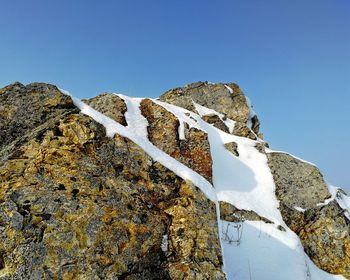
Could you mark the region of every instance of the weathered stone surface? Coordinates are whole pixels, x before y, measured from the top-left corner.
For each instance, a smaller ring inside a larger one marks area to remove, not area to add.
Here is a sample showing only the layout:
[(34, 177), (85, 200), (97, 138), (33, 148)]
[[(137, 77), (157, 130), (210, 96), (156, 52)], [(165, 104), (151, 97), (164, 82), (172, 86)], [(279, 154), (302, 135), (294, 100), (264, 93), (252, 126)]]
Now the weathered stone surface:
[(90, 106), (101, 113), (107, 116), (121, 124), (125, 126), (127, 125), (124, 114), (127, 110), (127, 107), (123, 99), (122, 99), (118, 96), (114, 94), (108, 93), (104, 93), (92, 98), (83, 101)]
[[(169, 230), (170, 245), (168, 254), (171, 255), (173, 251), (178, 255), (174, 257), (169, 257), (170, 262), (169, 273), (172, 279), (224, 279), (223, 275), (221, 271), (217, 269), (222, 263), (220, 248), (217, 243), (218, 236), (213, 236), (213, 227), (216, 235), (217, 231), (215, 208), (214, 203), (208, 204), (208, 201), (202, 193), (198, 191), (194, 192), (194, 186), (183, 184), (179, 192), (181, 196), (173, 205), (164, 211), (171, 216), (172, 220)], [(193, 260), (198, 261), (197, 266)]]
[(51, 120), (55, 116), (68, 110), (66, 109), (76, 110), (70, 97), (62, 94), (55, 86), (41, 83), (33, 83), (26, 86), (19, 83), (15, 83), (0, 90), (0, 148), (4, 147), (8, 144), (14, 141), (28, 131), (47, 121)]
[(257, 135), (259, 134), (260, 124), (260, 122), (256, 114), (255, 116), (253, 116), (251, 120), (252, 124), (251, 130)]
[(233, 155), (238, 156), (239, 156), (238, 147), (237, 143), (235, 142), (230, 142), (225, 144), (225, 148), (233, 154)]
[(314, 263), (324, 270), (334, 274), (341, 274), (350, 280), (350, 221), (344, 216), (343, 209), (341, 209), (337, 202), (334, 200), (325, 206), (304, 211), (304, 225), (298, 234), (303, 244), (306, 253), (310, 256)]
[(161, 106), (149, 99), (145, 99), (140, 103), (140, 108), (143, 115), (147, 120), (149, 124), (148, 129), (148, 135), (149, 139), (154, 145), (187, 166), (203, 176), (210, 182), (212, 181), (212, 161), (207, 134), (204, 132), (195, 128), (189, 128), (185, 125), (185, 140), (180, 140), (178, 132), (179, 125), (179, 121), (176, 116), (166, 110)]
[(233, 93), (231, 94), (224, 84), (219, 83), (215, 84), (211, 84), (207, 82), (198, 82), (185, 86), (185, 87), (173, 89), (160, 96), (160, 100), (185, 108), (189, 110), (193, 109), (192, 100), (201, 105), (214, 110), (225, 115), (229, 118), (233, 120), (241, 121), (246, 123), (248, 121), (249, 113), (249, 108), (245, 97), (239, 86), (233, 83), (226, 84), (233, 89)]
[(306, 209), (316, 207), (318, 203), (321, 203), (331, 196), (321, 174), (317, 167), (297, 159), (290, 155), (285, 153), (275, 153), (268, 153), (268, 162), (270, 167), (277, 187), (276, 192), (277, 197), (281, 200), (284, 205), (289, 208), (294, 209), (294, 207), (300, 207)]
[[(151, 159), (143, 150), (131, 141), (118, 135), (112, 139), (105, 136), (105, 128), (77, 111), (67, 97), (57, 92), (55, 88), (42, 84), (36, 89), (33, 100), (31, 87), (23, 89), (17, 98), (31, 100), (30, 104), (39, 110), (33, 111), (16, 108), (24, 113), (23, 118), (39, 119), (36, 124), (9, 135), (1, 134), (5, 143), (11, 143), (1, 149), (0, 159), (0, 279), (225, 279), (221, 269), (222, 261), (216, 220), (215, 205), (206, 198), (201, 191)], [(0, 96), (2, 106), (22, 103), (7, 92)], [(39, 107), (43, 100), (52, 107), (43, 114)], [(8, 132), (12, 123), (1, 121), (1, 126)], [(46, 116), (40, 119), (40, 113)], [(42, 98), (34, 99), (42, 94)]]
[[(195, 186), (185, 181), (151, 158), (138, 146), (130, 140), (119, 135), (109, 138), (105, 137), (105, 128), (90, 118), (80, 113), (69, 96), (63, 95), (55, 86), (37, 83), (25, 86), (19, 83), (15, 83), (0, 90), (0, 279), (224, 279), (215, 205)], [(284, 221), (300, 238), (306, 252), (319, 267), (331, 273), (341, 274), (350, 279), (350, 223), (335, 199), (326, 205), (322, 204), (330, 195), (320, 172), (313, 166), (282, 153), (268, 153), (268, 162), (276, 184), (276, 195), (280, 202), (280, 208)], [(141, 105), (141, 110), (149, 123), (148, 131), (151, 143), (212, 182), (212, 162), (207, 133), (184, 125), (185, 140), (179, 139), (179, 122), (175, 116), (147, 98)], [(236, 84), (228, 84), (233, 90), (232, 94), (223, 84), (195, 83), (182, 88), (169, 91), (160, 99), (195, 111), (192, 100), (204, 106), (215, 110), (236, 121), (234, 134), (254, 139), (259, 135), (259, 122), (256, 116), (252, 121), (252, 130), (246, 126), (249, 115), (249, 108), (243, 95)], [(86, 101), (89, 105), (125, 126), (126, 122), (124, 115), (127, 109), (123, 99), (111, 94), (104, 94)], [(233, 205), (221, 201), (221, 219), (238, 223), (248, 220), (271, 222), (252, 211), (237, 208)], [(227, 133), (227, 128), (218, 116), (210, 115), (202, 118)], [(228, 150), (238, 157), (237, 144), (233, 142), (225, 145)], [(264, 154), (266, 143), (256, 141), (256, 148)]]
[(19, 93), (25, 89), (25, 86), (18, 82), (14, 82), (14, 83), (9, 85), (5, 87), (0, 89), (0, 94), (3, 94), (8, 92), (12, 92), (13, 94), (15, 93)]
[(233, 134), (254, 139), (256, 133), (258, 133), (259, 126), (257, 117), (252, 121), (254, 132), (249, 129), (246, 125), (249, 118), (250, 109), (243, 93), (237, 84), (231, 83), (225, 84), (233, 90), (232, 94), (230, 91), (223, 83), (212, 84), (207, 82), (197, 82), (183, 87), (170, 90), (160, 96), (160, 100), (166, 102), (185, 108), (196, 113), (195, 107), (193, 105), (193, 101), (203, 106), (214, 110), (225, 115), (232, 120), (236, 121), (236, 125)]
[(255, 144), (255, 148), (260, 152), (264, 154), (267, 152), (265, 150), (266, 146), (266, 142), (260, 142)]
[[(301, 161), (287, 154), (281, 153), (268, 153), (268, 163), (272, 172), (276, 186), (276, 193), (277, 197), (280, 201), (280, 208), (283, 219), (290, 228), (299, 235), (304, 247), (305, 251), (315, 263), (317, 265), (324, 270), (334, 274), (341, 274), (350, 279), (350, 232), (349, 221), (335, 200), (324, 206), (317, 206), (331, 196), (324, 181), (322, 176), (317, 167)], [(306, 211), (300, 211), (301, 208)]]
[(240, 122), (236, 122), (233, 130), (233, 134), (236, 135), (248, 138), (254, 140), (258, 139), (257, 138), (255, 133), (250, 129), (246, 126), (246, 123)]
[(229, 133), (229, 129), (228, 128), (225, 124), (220, 118), (218, 115), (214, 114), (212, 114), (208, 115), (202, 116), (202, 119), (208, 123), (213, 125), (215, 127), (227, 133)]
[(257, 214), (256, 212), (242, 209), (240, 209), (231, 204), (226, 202), (220, 201), (220, 218), (223, 220), (231, 222), (238, 222), (247, 221), (262, 221), (266, 223), (272, 223), (271, 221)]

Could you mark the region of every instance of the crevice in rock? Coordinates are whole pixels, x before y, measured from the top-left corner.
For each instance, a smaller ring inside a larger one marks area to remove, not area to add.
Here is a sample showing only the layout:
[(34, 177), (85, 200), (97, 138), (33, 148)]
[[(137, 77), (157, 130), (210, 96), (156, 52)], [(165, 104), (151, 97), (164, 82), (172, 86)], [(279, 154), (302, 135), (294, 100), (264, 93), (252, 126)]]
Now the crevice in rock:
[(0, 270), (4, 269), (6, 265), (5, 264), (5, 253), (2, 251), (0, 251)]

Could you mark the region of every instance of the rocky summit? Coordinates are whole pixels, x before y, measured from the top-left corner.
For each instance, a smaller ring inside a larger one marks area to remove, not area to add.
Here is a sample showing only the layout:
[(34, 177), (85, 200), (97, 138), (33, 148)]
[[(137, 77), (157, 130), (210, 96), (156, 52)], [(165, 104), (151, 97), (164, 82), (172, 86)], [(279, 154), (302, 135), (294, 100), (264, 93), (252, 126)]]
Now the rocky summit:
[(38, 83), (26, 85), (17, 82), (0, 89), (0, 279), (139, 279), (196, 279), (313, 280), (350, 279), (350, 199), (342, 189), (327, 184), (316, 166), (286, 153), (269, 149), (260, 132), (260, 122), (249, 101), (237, 84), (200, 82), (167, 91), (157, 99), (128, 97), (120, 94), (104, 93), (91, 99), (79, 100), (53, 85)]

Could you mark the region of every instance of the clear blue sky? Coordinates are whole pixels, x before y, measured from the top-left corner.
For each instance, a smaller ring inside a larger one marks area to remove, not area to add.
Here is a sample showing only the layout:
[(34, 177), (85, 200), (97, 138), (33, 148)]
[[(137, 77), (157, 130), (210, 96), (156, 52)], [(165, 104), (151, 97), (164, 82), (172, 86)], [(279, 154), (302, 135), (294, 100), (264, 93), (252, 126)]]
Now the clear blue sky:
[(196, 81), (236, 81), (251, 99), (262, 123), (262, 130), (272, 148), (285, 150), (317, 164), (325, 175), (327, 180), (350, 191), (350, 127), (349, 123), (350, 97), (350, 0), (344, 0), (224, 0), (216, 1), (194, 0), (180, 0), (176, 1), (158, 0), (91, 1), (3, 0), (1, 4), (0, 29), (0, 87), (17, 80), (25, 83), (41, 81), (55, 84), (82, 98), (90, 97), (104, 91), (117, 91), (133, 96), (157, 97), (167, 89)]

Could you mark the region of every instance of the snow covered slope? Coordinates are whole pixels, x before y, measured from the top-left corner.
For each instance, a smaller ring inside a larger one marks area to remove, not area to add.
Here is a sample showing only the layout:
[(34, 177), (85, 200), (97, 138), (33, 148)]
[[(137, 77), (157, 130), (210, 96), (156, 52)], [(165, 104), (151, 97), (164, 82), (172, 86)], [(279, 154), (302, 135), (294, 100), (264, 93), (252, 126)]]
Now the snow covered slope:
[[(158, 100), (153, 101), (175, 115), (179, 121), (179, 136), (180, 140), (185, 138), (184, 125), (202, 130), (208, 134), (213, 162), (213, 185), (197, 173), (154, 146), (148, 139), (147, 132), (147, 121), (140, 112), (139, 106), (142, 99), (119, 95), (125, 102), (127, 106), (126, 120), (128, 125), (125, 127), (93, 109), (76, 98), (72, 99), (81, 111), (106, 127), (107, 135), (111, 137), (116, 133), (128, 138), (138, 145), (155, 160), (162, 164), (184, 179), (192, 181), (211, 200), (216, 203), (219, 229), (224, 259), (224, 270), (228, 279), (281, 280), (313, 280), (346, 279), (342, 276), (329, 274), (318, 268), (305, 253), (300, 238), (285, 224), (279, 209), (279, 202), (275, 194), (275, 184), (267, 160), (266, 154), (259, 151), (255, 146), (263, 143), (260, 139), (254, 140), (233, 135), (225, 132), (204, 121), (201, 117), (208, 114), (215, 114), (225, 122), (232, 132), (236, 121), (226, 118), (220, 113), (197, 104), (193, 104), (199, 114)], [(270, 222), (241, 220), (236, 222), (224, 221), (220, 219), (220, 201), (229, 203), (242, 210), (252, 211)], [(334, 187), (330, 187), (331, 192), (341, 207), (346, 211), (349, 219), (350, 203), (350, 198)], [(230, 152), (224, 145), (235, 141), (237, 147), (238, 157)], [(253, 111), (249, 114), (253, 117), (255, 113)]]

